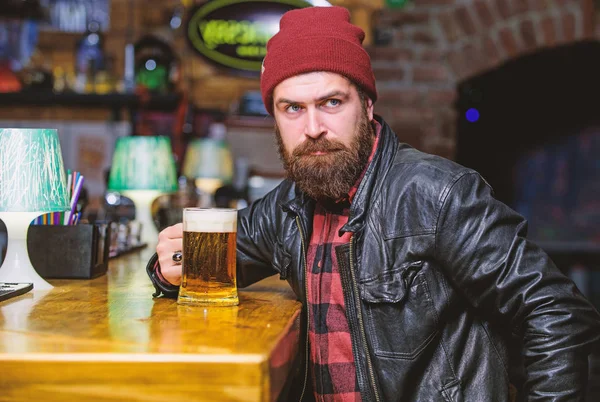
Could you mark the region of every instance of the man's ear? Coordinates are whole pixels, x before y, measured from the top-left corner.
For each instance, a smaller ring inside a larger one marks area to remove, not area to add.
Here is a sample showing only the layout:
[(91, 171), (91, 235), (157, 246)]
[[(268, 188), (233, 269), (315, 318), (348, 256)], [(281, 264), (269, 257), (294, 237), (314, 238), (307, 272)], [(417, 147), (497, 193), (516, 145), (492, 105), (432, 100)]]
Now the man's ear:
[(373, 119), (373, 115), (374, 107), (373, 101), (370, 98), (366, 97), (365, 104), (366, 102), (366, 108), (369, 120), (370, 121), (374, 120)]

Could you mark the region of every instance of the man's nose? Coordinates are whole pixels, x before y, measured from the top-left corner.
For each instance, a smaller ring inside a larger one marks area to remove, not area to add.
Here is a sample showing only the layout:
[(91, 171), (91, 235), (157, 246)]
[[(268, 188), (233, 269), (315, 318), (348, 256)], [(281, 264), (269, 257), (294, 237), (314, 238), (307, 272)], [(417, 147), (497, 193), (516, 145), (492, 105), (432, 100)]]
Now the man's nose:
[(318, 138), (325, 133), (325, 130), (323, 129), (321, 119), (320, 121), (318, 110), (308, 108), (306, 115), (306, 120), (305, 135), (314, 139)]

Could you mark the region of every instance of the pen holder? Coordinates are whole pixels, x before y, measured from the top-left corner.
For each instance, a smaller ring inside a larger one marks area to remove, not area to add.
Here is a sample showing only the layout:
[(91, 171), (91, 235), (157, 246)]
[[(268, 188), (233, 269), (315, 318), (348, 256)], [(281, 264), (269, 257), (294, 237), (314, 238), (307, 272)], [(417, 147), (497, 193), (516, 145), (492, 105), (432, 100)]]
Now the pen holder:
[(44, 278), (71, 279), (90, 279), (105, 274), (107, 270), (110, 241), (110, 225), (103, 225), (100, 229), (99, 225), (85, 224), (75, 225), (30, 225), (28, 233), (27, 242), (31, 263), (38, 273)]

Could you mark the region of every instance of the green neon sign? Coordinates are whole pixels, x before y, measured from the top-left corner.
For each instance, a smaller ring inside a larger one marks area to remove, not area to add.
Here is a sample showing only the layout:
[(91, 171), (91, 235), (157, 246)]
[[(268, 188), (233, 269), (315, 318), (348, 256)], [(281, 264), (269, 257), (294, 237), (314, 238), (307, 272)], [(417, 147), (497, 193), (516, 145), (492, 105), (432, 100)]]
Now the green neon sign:
[(266, 45), (269, 39), (277, 32), (279, 19), (288, 10), (310, 6), (309, 2), (302, 0), (213, 0), (193, 10), (187, 25), (187, 34), (189, 42), (193, 49), (206, 58), (222, 66), (249, 72), (260, 72), (262, 60), (266, 54)]

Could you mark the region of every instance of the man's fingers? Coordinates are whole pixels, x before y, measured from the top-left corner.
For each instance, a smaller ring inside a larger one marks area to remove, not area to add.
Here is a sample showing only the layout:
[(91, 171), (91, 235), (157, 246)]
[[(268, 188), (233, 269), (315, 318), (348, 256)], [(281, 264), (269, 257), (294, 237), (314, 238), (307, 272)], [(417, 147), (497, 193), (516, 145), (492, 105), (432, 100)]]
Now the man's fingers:
[(178, 223), (178, 224), (171, 226), (170, 226), (166, 228), (160, 232), (158, 238), (159, 242), (171, 239), (183, 238), (183, 227), (182, 223)]
[(160, 270), (163, 277), (170, 283), (174, 285), (179, 285), (181, 281), (182, 265), (173, 261), (173, 255), (174, 251), (181, 250), (181, 243), (173, 239), (170, 246), (166, 246), (166, 251), (158, 252), (158, 261), (160, 265)]
[(156, 247), (156, 251), (159, 256), (159, 260), (163, 255), (170, 257), (171, 258), (174, 252), (178, 251), (182, 251), (183, 244), (182, 239), (169, 239), (171, 240), (162, 241), (158, 243)]
[(160, 270), (163, 277), (170, 283), (174, 285), (179, 285), (181, 281), (181, 264), (173, 261), (173, 254), (178, 251), (182, 251), (183, 243), (183, 225), (180, 223), (169, 227), (168, 227), (161, 231), (158, 238), (159, 241), (156, 247), (156, 251), (158, 255), (158, 261), (160, 265)]

